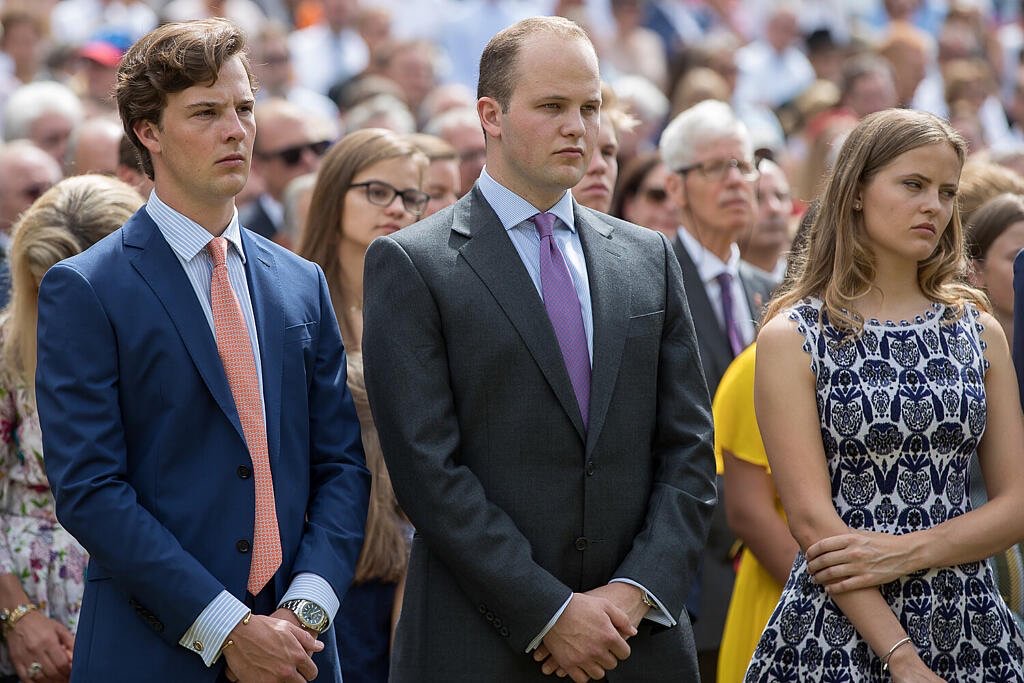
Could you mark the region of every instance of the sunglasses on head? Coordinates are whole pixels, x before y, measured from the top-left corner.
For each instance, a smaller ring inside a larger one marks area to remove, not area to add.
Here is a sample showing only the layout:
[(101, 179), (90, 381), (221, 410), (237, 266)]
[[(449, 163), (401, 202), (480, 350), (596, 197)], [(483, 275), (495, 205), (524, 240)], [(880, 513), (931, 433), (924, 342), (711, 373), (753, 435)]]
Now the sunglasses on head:
[(277, 158), (284, 162), (287, 166), (295, 166), (300, 162), (303, 152), (308, 149), (317, 157), (322, 157), (332, 144), (331, 141), (325, 140), (314, 142), (306, 143), (289, 147), (271, 152), (259, 153), (259, 156), (269, 159), (272, 158)]

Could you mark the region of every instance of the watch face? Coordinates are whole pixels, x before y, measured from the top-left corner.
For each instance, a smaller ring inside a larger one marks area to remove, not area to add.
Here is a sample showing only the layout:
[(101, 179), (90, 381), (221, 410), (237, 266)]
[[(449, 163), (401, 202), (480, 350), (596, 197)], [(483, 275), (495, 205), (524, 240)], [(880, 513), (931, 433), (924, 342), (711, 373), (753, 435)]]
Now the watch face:
[(324, 620), (325, 616), (324, 610), (316, 604), (307, 601), (300, 609), (300, 618), (306, 623), (318, 628)]

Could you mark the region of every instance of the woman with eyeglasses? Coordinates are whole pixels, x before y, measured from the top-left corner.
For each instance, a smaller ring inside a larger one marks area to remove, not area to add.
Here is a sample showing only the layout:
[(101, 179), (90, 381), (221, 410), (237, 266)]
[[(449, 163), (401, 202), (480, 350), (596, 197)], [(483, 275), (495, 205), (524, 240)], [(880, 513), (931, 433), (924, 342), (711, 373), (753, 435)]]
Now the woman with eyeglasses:
[(347, 683), (386, 683), (392, 628), (400, 609), (402, 587), (407, 567), (411, 530), (395, 499), (368, 404), (363, 376), (361, 348), (364, 256), (371, 240), (411, 225), (424, 211), (430, 198), (422, 188), (428, 160), (413, 143), (386, 129), (355, 130), (331, 148), (321, 163), (298, 253), (322, 266), (347, 352), (347, 379), (361, 423), (363, 444), (372, 480), (365, 540), (352, 585), (346, 594), (335, 621), (342, 672)]
[(657, 152), (650, 152), (634, 157), (621, 171), (609, 214), (665, 234), (670, 240), (674, 239), (680, 224), (680, 211), (678, 206), (668, 195), (665, 189), (665, 181), (670, 173)]
[(81, 175), (61, 181), (32, 204), (14, 227), (10, 255), (12, 299), (0, 314), (0, 632), (5, 642), (0, 648), (0, 681), (67, 682), (85, 582), (86, 552), (58, 522), (45, 470), (34, 390), (38, 287), (43, 276), (54, 263), (79, 253), (120, 227), (144, 202), (135, 190), (118, 180), (100, 175)]

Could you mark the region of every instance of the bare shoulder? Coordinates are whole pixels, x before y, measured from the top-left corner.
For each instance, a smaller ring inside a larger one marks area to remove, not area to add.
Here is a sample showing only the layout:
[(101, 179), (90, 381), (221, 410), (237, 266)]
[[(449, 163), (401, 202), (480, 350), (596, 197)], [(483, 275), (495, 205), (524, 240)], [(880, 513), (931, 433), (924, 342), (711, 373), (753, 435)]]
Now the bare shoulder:
[(979, 311), (977, 321), (981, 326), (980, 335), (984, 345), (984, 355), (991, 367), (1010, 367), (1010, 353), (1009, 344), (1002, 326), (990, 312)]

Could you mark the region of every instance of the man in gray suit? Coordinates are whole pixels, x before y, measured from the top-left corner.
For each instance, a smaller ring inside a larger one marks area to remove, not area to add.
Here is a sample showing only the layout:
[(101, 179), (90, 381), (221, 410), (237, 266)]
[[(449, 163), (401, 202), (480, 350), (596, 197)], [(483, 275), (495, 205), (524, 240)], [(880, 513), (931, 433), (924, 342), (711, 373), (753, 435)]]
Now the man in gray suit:
[[(671, 173), (666, 180), (666, 192), (681, 210), (682, 222), (674, 242), (698, 339), (703, 369), (712, 397), (722, 376), (734, 357), (755, 339), (757, 318), (770, 296), (773, 282), (741, 259), (737, 241), (753, 229), (758, 216), (755, 182), (758, 177), (749, 131), (725, 102), (706, 100), (682, 112), (665, 128), (660, 141), (661, 156)], [(715, 681), (719, 646), (734, 580), (733, 561), (735, 538), (727, 523), (721, 499), (712, 522), (699, 580), (688, 604), (696, 617), (695, 630), (702, 680)]]
[(541, 681), (559, 671), (578, 681), (607, 677), (614, 681), (696, 680), (696, 655), (684, 602), (701, 553), (715, 498), (709, 400), (678, 264), (664, 236), (583, 208), (567, 192), (580, 180), (596, 147), (601, 101), (597, 57), (582, 29), (563, 18), (531, 18), (494, 36), (481, 56), (478, 113), (487, 141), (487, 163), (478, 183), (457, 203), (414, 226), (371, 243), (365, 264), (364, 363), (371, 406), (398, 499), (417, 530), (392, 660), (391, 681)]

